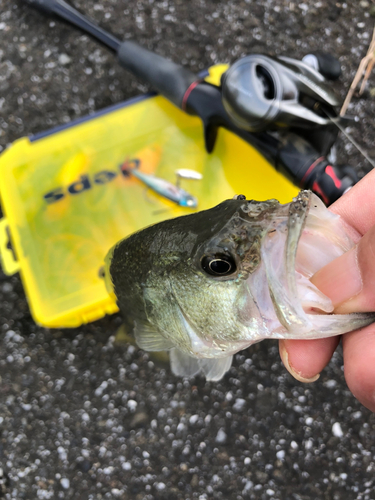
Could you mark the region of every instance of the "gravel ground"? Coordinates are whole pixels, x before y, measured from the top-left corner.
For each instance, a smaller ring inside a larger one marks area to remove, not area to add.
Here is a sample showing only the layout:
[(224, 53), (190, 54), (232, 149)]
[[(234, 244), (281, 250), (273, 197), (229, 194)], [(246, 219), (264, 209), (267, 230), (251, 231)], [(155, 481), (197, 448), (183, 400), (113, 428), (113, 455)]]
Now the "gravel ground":
[[(276, 342), (266, 341), (238, 354), (229, 373), (218, 383), (205, 383), (200, 376), (188, 381), (175, 378), (166, 364), (127, 343), (116, 344), (114, 336), (122, 321), (118, 314), (73, 330), (50, 330), (34, 325), (19, 277), (8, 278), (0, 274), (0, 462), (4, 477), (0, 478), (0, 497), (26, 499), (133, 499), (137, 500), (192, 499), (349, 499), (366, 500), (375, 499), (375, 417), (350, 394), (344, 381), (341, 349), (336, 354), (317, 382), (309, 386), (297, 382), (282, 368)], [(134, 38), (147, 47), (184, 64), (197, 72), (215, 62), (230, 62), (247, 53), (258, 51), (300, 57), (312, 50), (324, 49), (338, 56), (343, 66), (343, 78), (333, 86), (343, 98), (361, 59), (366, 53), (373, 27), (373, 2), (266, 1), (170, 0), (105, 0), (98, 2), (79, 0), (74, 4), (120, 37)], [(114, 57), (98, 44), (57, 21), (50, 21), (16, 1), (0, 0), (0, 150), (19, 137), (48, 129), (146, 91), (147, 87), (117, 66)], [(374, 92), (372, 76), (366, 95), (354, 98), (349, 112), (360, 117), (350, 131), (364, 149), (375, 157), (373, 142)], [(339, 139), (337, 149), (338, 163), (351, 163), (361, 176), (370, 168), (348, 141)]]

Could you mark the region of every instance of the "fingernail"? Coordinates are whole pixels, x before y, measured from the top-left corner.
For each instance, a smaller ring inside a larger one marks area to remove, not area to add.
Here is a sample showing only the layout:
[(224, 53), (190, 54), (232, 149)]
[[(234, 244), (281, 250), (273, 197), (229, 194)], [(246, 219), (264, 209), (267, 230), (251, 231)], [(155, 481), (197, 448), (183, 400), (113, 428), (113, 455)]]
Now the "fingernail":
[(332, 300), (334, 306), (344, 303), (360, 293), (363, 287), (363, 284), (357, 258), (357, 246), (350, 250), (322, 268), (311, 278), (311, 282), (321, 290), (326, 295)]
[(289, 361), (289, 356), (287, 351), (284, 345), (282, 343), (280, 346), (280, 355), (283, 362), (286, 368), (291, 375), (297, 380), (304, 383), (311, 383), (316, 381), (320, 377), (320, 373), (319, 373), (312, 377), (308, 378), (302, 376), (301, 372), (296, 371), (291, 365)]

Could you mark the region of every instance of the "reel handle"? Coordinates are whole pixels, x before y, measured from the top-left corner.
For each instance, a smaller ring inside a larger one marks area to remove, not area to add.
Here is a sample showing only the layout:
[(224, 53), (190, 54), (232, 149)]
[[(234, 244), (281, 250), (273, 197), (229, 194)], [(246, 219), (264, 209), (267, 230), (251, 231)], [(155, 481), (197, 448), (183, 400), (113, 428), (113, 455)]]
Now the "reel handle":
[(310, 53), (303, 57), (302, 61), (309, 65), (318, 71), (328, 80), (334, 81), (338, 79), (341, 75), (341, 65), (338, 59), (329, 53), (321, 51), (315, 51)]

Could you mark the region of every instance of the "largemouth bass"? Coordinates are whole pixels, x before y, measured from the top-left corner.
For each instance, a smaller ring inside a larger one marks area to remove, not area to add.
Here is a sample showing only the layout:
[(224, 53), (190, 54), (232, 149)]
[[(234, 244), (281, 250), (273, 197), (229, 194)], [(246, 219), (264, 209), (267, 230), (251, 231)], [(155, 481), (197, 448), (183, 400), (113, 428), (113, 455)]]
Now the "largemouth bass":
[(302, 191), (291, 203), (282, 205), (276, 200), (248, 201), (241, 195), (226, 201), (211, 209), (158, 223), (133, 234), (116, 244), (106, 257), (106, 280), (116, 297), (128, 328), (133, 331), (138, 346), (147, 351), (170, 350), (171, 369), (175, 375), (192, 376), (201, 371), (208, 380), (220, 380), (231, 365), (233, 354), (263, 339), (314, 339), (342, 334), (367, 325), (375, 320), (375, 313), (334, 315), (332, 301), (317, 289), (308, 279), (319, 269), (355, 245), (347, 234), (339, 217), (328, 210), (318, 197), (308, 191)]

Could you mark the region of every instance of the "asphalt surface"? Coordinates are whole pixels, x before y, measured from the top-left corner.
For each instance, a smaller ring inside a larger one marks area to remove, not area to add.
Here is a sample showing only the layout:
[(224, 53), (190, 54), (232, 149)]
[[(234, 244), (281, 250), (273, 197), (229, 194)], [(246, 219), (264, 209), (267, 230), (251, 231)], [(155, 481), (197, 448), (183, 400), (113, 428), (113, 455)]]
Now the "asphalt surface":
[[(375, 498), (375, 417), (355, 400), (345, 384), (340, 348), (315, 384), (305, 385), (295, 381), (282, 366), (275, 341), (262, 342), (236, 355), (230, 371), (220, 383), (206, 383), (201, 377), (183, 381), (171, 375), (168, 365), (127, 343), (115, 343), (115, 334), (122, 322), (118, 314), (72, 330), (43, 329), (33, 323), (19, 276), (9, 277), (0, 274), (0, 497), (7, 499), (197, 499), (370, 500)], [(231, 62), (248, 53), (257, 51), (300, 58), (311, 50), (324, 49), (339, 57), (344, 73), (334, 87), (343, 99), (372, 36), (374, 2), (265, 1), (157, 0), (84, 2), (74, 4), (121, 38), (131, 38), (197, 72), (216, 62)], [(101, 46), (62, 23), (45, 18), (18, 1), (0, 0), (0, 146), (1, 150), (18, 138), (62, 124), (148, 90), (146, 86), (116, 65), (115, 58)], [(358, 117), (349, 130), (364, 149), (375, 157), (373, 131), (375, 81), (372, 75), (365, 96), (355, 97), (349, 111)], [(361, 176), (371, 168), (344, 137), (337, 141), (337, 163), (351, 163)]]

